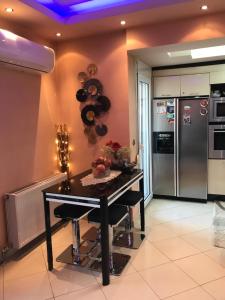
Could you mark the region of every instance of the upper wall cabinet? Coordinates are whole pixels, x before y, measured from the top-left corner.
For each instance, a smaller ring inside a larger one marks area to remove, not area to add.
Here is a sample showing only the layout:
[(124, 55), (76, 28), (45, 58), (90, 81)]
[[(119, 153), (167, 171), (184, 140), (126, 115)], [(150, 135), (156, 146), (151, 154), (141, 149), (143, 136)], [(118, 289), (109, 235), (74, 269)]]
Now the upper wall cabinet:
[(220, 84), (225, 83), (225, 71), (217, 71), (213, 72), (210, 72), (210, 84)]
[(181, 76), (181, 96), (195, 96), (208, 95), (210, 94), (210, 90), (209, 73), (205, 73), (203, 74), (185, 75)]
[(180, 95), (180, 76), (167, 76), (165, 77), (155, 77), (154, 80), (154, 96), (155, 98), (162, 97), (179, 97)]

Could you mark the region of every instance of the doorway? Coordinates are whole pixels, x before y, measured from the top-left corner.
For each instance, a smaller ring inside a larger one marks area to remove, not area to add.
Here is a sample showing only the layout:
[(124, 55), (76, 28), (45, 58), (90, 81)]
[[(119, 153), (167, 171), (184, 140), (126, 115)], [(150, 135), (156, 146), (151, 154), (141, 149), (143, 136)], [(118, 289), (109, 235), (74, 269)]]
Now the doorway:
[(144, 175), (144, 187), (145, 207), (149, 203), (152, 198), (152, 168), (151, 147), (152, 143), (151, 134), (151, 99), (150, 78), (149, 78), (138, 73), (138, 81), (137, 79), (138, 87), (138, 98), (137, 96), (138, 102), (138, 125), (139, 147), (139, 156), (140, 168), (143, 169)]

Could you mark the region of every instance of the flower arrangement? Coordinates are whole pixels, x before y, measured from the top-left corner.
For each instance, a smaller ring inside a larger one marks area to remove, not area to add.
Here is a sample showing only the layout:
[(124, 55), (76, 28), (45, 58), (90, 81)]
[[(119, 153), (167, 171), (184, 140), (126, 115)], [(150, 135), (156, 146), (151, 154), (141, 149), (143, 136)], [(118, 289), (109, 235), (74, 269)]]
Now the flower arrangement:
[(102, 150), (103, 154), (106, 158), (110, 159), (112, 163), (112, 168), (122, 167), (124, 164), (130, 161), (130, 151), (129, 147), (123, 147), (117, 142), (109, 141), (103, 148)]

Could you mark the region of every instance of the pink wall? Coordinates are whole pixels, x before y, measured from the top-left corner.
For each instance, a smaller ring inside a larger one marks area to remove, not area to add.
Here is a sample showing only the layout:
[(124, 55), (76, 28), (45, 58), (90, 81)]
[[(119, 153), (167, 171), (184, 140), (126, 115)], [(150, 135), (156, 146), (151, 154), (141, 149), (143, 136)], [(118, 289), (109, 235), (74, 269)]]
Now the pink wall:
[[(85, 169), (90, 168), (91, 161), (99, 154), (100, 147), (110, 139), (115, 140), (125, 145), (129, 145), (129, 121), (128, 98), (128, 75), (127, 71), (128, 67), (126, 47), (125, 32), (119, 32), (101, 36), (82, 39), (65, 43), (59, 45), (57, 55), (57, 65), (56, 69), (57, 77), (57, 81), (60, 89), (59, 96), (61, 102), (63, 121), (68, 124), (71, 132), (71, 142), (73, 149), (71, 156), (72, 163), (71, 168), (71, 173), (77, 173)], [(112, 106), (109, 112), (103, 119), (109, 130), (108, 134), (95, 145), (89, 145), (87, 139), (83, 132), (84, 127), (80, 117), (80, 103), (74, 99), (76, 92), (81, 86), (77, 78), (77, 74), (81, 71), (85, 71), (89, 63), (95, 63), (98, 67), (98, 73), (96, 77), (101, 80), (104, 87), (104, 93), (111, 101)]]
[(1, 93), (0, 128), (1, 145), (0, 150), (1, 165), (0, 172), (0, 247), (6, 244), (5, 216), (3, 195), (6, 193), (29, 184), (36, 180), (40, 179), (53, 174), (56, 169), (54, 158), (55, 144), (54, 145), (55, 132), (54, 125), (58, 118), (56, 95), (52, 76), (47, 75), (41, 76), (37, 74), (26, 73), (18, 70), (6, 68), (2, 66), (0, 68), (0, 89)]

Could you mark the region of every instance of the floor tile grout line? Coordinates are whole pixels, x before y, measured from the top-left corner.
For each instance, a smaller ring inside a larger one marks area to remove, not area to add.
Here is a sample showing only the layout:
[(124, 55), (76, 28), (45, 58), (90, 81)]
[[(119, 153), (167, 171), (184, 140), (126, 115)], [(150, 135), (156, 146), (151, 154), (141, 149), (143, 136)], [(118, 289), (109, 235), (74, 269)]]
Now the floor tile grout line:
[[(165, 297), (162, 298), (158, 293), (157, 295), (157, 293), (153, 288), (149, 282), (144, 278), (140, 272), (138, 272), (141, 277), (151, 289), (154, 293), (159, 299), (165, 299)], [(171, 295), (166, 298), (174, 296), (176, 294), (172, 295)]]
[(147, 285), (153, 293), (155, 295), (158, 297), (160, 298), (158, 299), (162, 299), (160, 297), (154, 290), (150, 285), (143, 277), (140, 272), (137, 272), (140, 277)]
[(211, 299), (218, 300), (217, 298), (216, 298), (207, 291), (203, 286), (204, 285), (200, 285), (200, 286), (203, 290), (205, 292), (211, 297), (213, 298)]
[[(153, 293), (154, 294), (158, 297), (157, 293), (155, 293), (155, 292), (144, 279), (138, 271), (136, 273), (124, 275), (127, 276), (131, 276), (137, 273), (141, 280), (142, 279), (144, 281)], [(121, 280), (121, 277), (119, 277), (115, 279), (112, 281), (116, 280), (114, 281)], [(104, 290), (102, 286), (101, 287), (103, 291), (104, 294)], [(105, 294), (106, 298), (107, 300), (108, 298)]]
[(191, 257), (197, 255), (201, 253), (201, 251), (197, 252), (199, 253), (196, 253), (182, 257), (176, 259), (172, 259), (165, 254), (164, 255), (172, 262), (173, 262), (183, 259)]
[[(211, 213), (203, 213), (205, 214), (201, 214), (197, 216), (198, 215), (187, 217), (183, 217), (178, 219), (165, 221), (166, 222), (161, 222), (156, 224), (148, 225), (145, 226), (149, 229), (152, 227), (154, 230), (154, 226), (155, 227), (162, 225), (165, 226), (170, 223), (179, 222), (183, 220), (186, 221), (188, 219), (194, 218), (197, 217), (203, 217), (210, 214), (211, 216)], [(199, 229), (194, 230), (193, 232), (201, 231), (209, 228), (212, 226), (212, 222), (211, 224), (206, 226), (206, 227), (199, 230)], [(185, 234), (180, 234), (183, 235), (187, 235)], [(153, 218), (154, 220), (154, 216), (152, 216)], [(173, 231), (172, 229), (169, 230)], [(174, 233), (176, 233), (175, 230)], [(192, 233), (192, 232), (193, 231), (189, 232)], [(187, 234), (189, 234), (188, 232)], [(150, 217), (151, 219), (151, 216)]]
[[(225, 277), (225, 275), (222, 276), (212, 280), (206, 282), (202, 284), (198, 283), (195, 279), (190, 276), (192, 275), (190, 275), (183, 270), (180, 266), (176, 264), (176, 262), (173, 263), (182, 271), (190, 278), (196, 283), (200, 286), (201, 286), (208, 283), (215, 281), (224, 277)], [(204, 253), (200, 253), (192, 256), (196, 256), (200, 254), (202, 254)], [(217, 264), (218, 265), (220, 266), (221, 265)], [(180, 260), (182, 260), (181, 258)]]
[(5, 284), (4, 275), (5, 271), (4, 268), (4, 264), (6, 263), (3, 263), (2, 272), (3, 272), (2, 275), (3, 276), (2, 281), (3, 295), (3, 300), (5, 300), (5, 286), (4, 282)]
[[(206, 249), (202, 249), (196, 248), (200, 253), (205, 253), (203, 252), (211, 250), (215, 247), (213, 246), (209, 248), (205, 250)], [(181, 237), (180, 238), (184, 241), (188, 243), (188, 244), (194, 248), (197, 247), (193, 244), (190, 243), (192, 242), (187, 241)]]
[(214, 248), (209, 249), (207, 250), (203, 250), (205, 251), (201, 252), (213, 261), (219, 265), (223, 268), (225, 269), (225, 264), (223, 265), (217, 262), (217, 261), (207, 254), (208, 251), (210, 251), (218, 249), (224, 249), (225, 252), (225, 248), (214, 247)]
[[(165, 221), (155, 224), (155, 226), (160, 225), (167, 223), (176, 221), (185, 220), (191, 218), (203, 216), (211, 214), (212, 213), (203, 213), (205, 214), (193, 215), (195, 216), (184, 217), (176, 219), (169, 220)], [(149, 216), (152, 217), (153, 217), (154, 220), (154, 216)]]
[[(133, 265), (132, 261), (131, 260), (132, 267), (137, 271), (135, 272), (143, 271), (147, 269), (154, 268), (158, 266), (163, 265), (167, 263), (169, 262), (167, 262), (161, 263), (157, 265), (150, 267), (149, 267), (139, 270)], [(170, 258), (169, 258), (166, 256), (159, 250), (153, 245), (152, 245), (150, 241), (147, 240), (148, 243), (154, 248), (158, 251), (161, 252), (159, 253), (169, 259), (169, 261), (171, 261)], [(128, 273), (127, 275), (129, 275)]]
[[(163, 211), (173, 209), (179, 207), (180, 207), (180, 203), (179, 205), (173, 207), (160, 209), (156, 209), (152, 210), (152, 212)], [(151, 202), (150, 205), (148, 209), (151, 209)]]
[[(3, 280), (4, 278), (4, 283), (9, 281), (13, 281), (26, 278), (32, 276), (46, 272), (47, 272), (47, 269), (40, 271), (36, 271), (33, 273), (32, 273), (25, 275), (21, 276), (23, 277), (19, 277), (8, 279), (6, 281), (5, 276), (5, 268), (3, 268), (4, 275)], [(44, 260), (45, 269), (46, 267), (45, 261)], [(5, 264), (7, 264), (6, 262)]]
[(50, 278), (49, 274), (48, 267), (47, 263), (45, 259), (44, 252), (43, 248), (41, 246), (42, 257), (43, 257), (46, 268), (47, 274), (48, 279), (51, 291), (54, 299), (55, 299), (54, 296), (55, 296), (54, 293)]
[[(188, 274), (183, 270), (176, 264), (174, 263), (176, 262), (171, 261), (167, 264), (172, 263), (173, 264), (181, 271), (198, 286), (199, 286), (201, 285), (197, 282), (195, 281), (197, 280), (195, 280)], [(187, 291), (190, 289), (185, 290)], [(173, 296), (172, 294), (171, 296)]]
[(190, 246), (196, 250), (200, 252), (203, 250), (197, 248), (189, 242), (183, 239), (182, 238), (181, 236), (177, 236), (175, 237), (168, 238), (158, 241), (152, 242), (153, 245), (159, 250), (159, 249), (155, 243), (163, 241), (168, 241), (168, 240), (180, 238), (181, 239), (185, 242)]
[[(200, 284), (199, 286), (197, 286), (182, 292), (174, 294), (174, 295), (162, 298), (160, 299), (166, 300), (172, 297), (177, 296), (182, 294), (193, 290), (199, 288), (201, 288)], [(212, 297), (212, 294), (211, 296), (208, 292), (207, 294), (213, 298), (214, 299), (216, 298)]]
[(91, 284), (77, 289), (75, 290), (70, 291), (66, 293), (61, 293), (63, 294), (57, 295), (58, 296), (53, 295), (53, 298), (57, 300), (58, 297), (59, 299), (59, 297), (68, 295), (81, 291), (89, 288), (93, 286), (95, 286), (95, 284)]
[(210, 283), (220, 280), (224, 278), (225, 278), (225, 275), (222, 276), (217, 278), (206, 282), (202, 284), (199, 285), (202, 286), (203, 286)]
[[(211, 213), (207, 213), (205, 214), (201, 214), (193, 216), (188, 217), (184, 217), (177, 219), (172, 219), (164, 222), (164, 221), (159, 223), (153, 224), (153, 227), (153, 228), (160, 225), (165, 225), (170, 223), (179, 222), (182, 220), (186, 221), (187, 219), (191, 219), (197, 217), (205, 217), (205, 216), (210, 214), (211, 216)], [(197, 231), (200, 231), (206, 229), (204, 228), (202, 229), (197, 229)], [(210, 225), (205, 228), (207, 228), (211, 226), (212, 226), (212, 222)], [(154, 216), (148, 216), (151, 218), (152, 217), (154, 220)], [(146, 225), (148, 226), (146, 227), (151, 227), (152, 225), (148, 225), (150, 226)]]
[[(181, 217), (174, 219), (164, 222), (160, 223), (161, 224), (166, 223), (172, 221), (178, 221), (178, 220), (191, 218), (198, 217), (202, 215), (202, 216), (209, 215), (209, 214), (212, 215), (213, 213), (213, 211), (207, 211), (209, 212), (200, 213), (200, 212), (196, 214), (184, 217)], [(149, 217), (151, 217), (155, 218), (157, 216), (154, 216), (154, 214), (149, 213)]]
[[(96, 276), (95, 278), (97, 283), (99, 287), (99, 288), (101, 291), (105, 299), (107, 300), (107, 298), (104, 292), (102, 286), (103, 288), (102, 281), (101, 283), (97, 280)], [(111, 284), (111, 283), (110, 282), (110, 284)]]
[(222, 277), (211, 281), (210, 281), (206, 283), (200, 285), (201, 288), (208, 294), (213, 298), (216, 300), (218, 299), (216, 298), (207, 291), (204, 287), (204, 285), (214, 282), (223, 278), (225, 278), (225, 276)]
[[(201, 230), (191, 231), (190, 233), (184, 234), (178, 234), (174, 231), (172, 230), (170, 231), (177, 235), (169, 237), (168, 237), (157, 240), (149, 240), (148, 237), (151, 233), (151, 231), (149, 232), (147, 237), (146, 238), (149, 242), (153, 243), (158, 242), (165, 240), (168, 240), (174, 238), (178, 238), (178, 237), (180, 238), (186, 235), (192, 234), (202, 231), (206, 230), (212, 227), (210, 226), (208, 227), (207, 227)], [(161, 225), (163, 224), (158, 224)]]
[[(169, 211), (169, 212), (176, 209), (176, 210), (179, 209), (183, 209), (188, 207), (188, 204), (185, 208), (181, 203), (181, 205), (174, 207), (170, 208), (166, 208), (158, 210), (152, 210), (152, 212), (153, 214), (159, 212)], [(191, 215), (187, 217), (185, 216), (182, 218), (188, 218), (194, 216), (192, 217), (196, 216), (200, 214), (202, 214), (212, 213), (213, 212), (211, 207), (205, 207), (206, 211), (205, 209), (205, 212), (202, 213), (203, 209), (201, 212), (201, 213), (200, 212), (200, 211), (195, 214), (191, 216)], [(150, 211), (151, 207), (150, 205), (149, 208), (146, 209), (149, 209)], [(151, 214), (151, 212), (148, 213)], [(191, 208), (191, 205), (190, 206)]]

